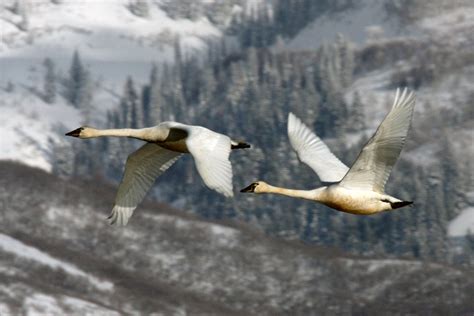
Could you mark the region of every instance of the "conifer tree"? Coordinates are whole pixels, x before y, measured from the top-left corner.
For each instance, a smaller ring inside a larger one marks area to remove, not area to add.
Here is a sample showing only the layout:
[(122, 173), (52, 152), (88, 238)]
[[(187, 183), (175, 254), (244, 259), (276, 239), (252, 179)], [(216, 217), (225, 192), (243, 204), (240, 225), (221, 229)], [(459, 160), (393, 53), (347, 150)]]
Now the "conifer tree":
[(120, 105), (123, 124), (127, 127), (133, 128), (137, 128), (139, 124), (142, 120), (140, 120), (141, 114), (141, 110), (139, 113), (138, 99), (138, 95), (135, 88), (133, 80), (130, 76), (128, 76), (124, 87), (124, 91), (120, 101)]
[(49, 58), (45, 58), (43, 65), (45, 69), (44, 81), (43, 90), (43, 97), (45, 102), (49, 103), (53, 103), (55, 102), (56, 94), (56, 80), (55, 69), (53, 61)]
[(82, 63), (78, 50), (74, 51), (72, 62), (69, 71), (69, 76), (65, 83), (65, 98), (73, 105), (77, 108), (83, 109), (84, 108), (90, 106), (92, 98), (92, 90), (89, 73), (85, 67)]
[(131, 13), (139, 17), (141, 17), (145, 18), (149, 16), (149, 5), (148, 0), (131, 0), (129, 4), (129, 9)]
[(364, 111), (364, 106), (361, 100), (360, 95), (358, 91), (357, 90), (354, 94), (350, 111), (347, 129), (348, 131), (355, 132), (363, 131), (366, 127), (365, 122), (366, 121)]

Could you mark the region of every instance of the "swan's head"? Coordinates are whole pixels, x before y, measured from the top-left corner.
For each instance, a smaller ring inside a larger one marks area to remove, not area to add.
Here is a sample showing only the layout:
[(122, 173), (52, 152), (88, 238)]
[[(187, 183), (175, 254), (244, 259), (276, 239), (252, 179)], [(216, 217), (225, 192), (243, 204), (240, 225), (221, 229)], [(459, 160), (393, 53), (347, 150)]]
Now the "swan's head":
[(268, 187), (267, 183), (266, 183), (262, 181), (257, 181), (255, 182), (254, 182), (248, 186), (240, 190), (240, 192), (247, 193), (262, 193), (267, 192), (264, 190)]
[(83, 126), (65, 134), (67, 136), (69, 136), (81, 138), (89, 138), (96, 137), (96, 129), (90, 127), (84, 126)]

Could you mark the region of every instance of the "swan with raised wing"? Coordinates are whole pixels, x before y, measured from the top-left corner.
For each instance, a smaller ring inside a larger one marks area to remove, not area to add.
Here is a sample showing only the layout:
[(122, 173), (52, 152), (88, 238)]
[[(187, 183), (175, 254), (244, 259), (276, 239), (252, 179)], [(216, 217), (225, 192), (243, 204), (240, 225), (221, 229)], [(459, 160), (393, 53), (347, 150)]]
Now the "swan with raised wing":
[(291, 145), (298, 155), (299, 159), (315, 171), (323, 182), (336, 182), (330, 185), (311, 190), (293, 190), (270, 185), (262, 181), (258, 181), (241, 190), (241, 192), (264, 193), (270, 193), (305, 199), (318, 202), (340, 211), (360, 215), (368, 215), (399, 208), (414, 203), (410, 201), (403, 201), (384, 193), (384, 188), (393, 167), (399, 156), (405, 142), (413, 113), (415, 102), (415, 95), (404, 89), (402, 93), (397, 89), (395, 99), (391, 110), (380, 125), (375, 133), (362, 150), (350, 169), (334, 156), (327, 146), (306, 126), (293, 114), (289, 112), (288, 123), (288, 134)]
[(139, 129), (108, 129), (102, 130), (89, 127), (81, 127), (66, 134), (68, 136), (76, 137), (84, 139), (109, 136), (126, 137), (142, 140), (148, 142), (128, 156), (123, 177), (118, 189), (114, 206), (109, 218), (111, 224), (126, 225), (136, 207), (143, 199), (157, 178), (185, 153), (189, 153), (193, 156), (198, 172), (207, 186), (227, 197), (233, 197), (232, 182), (232, 167), (229, 157), (231, 149), (250, 148), (249, 144), (232, 140), (227, 136), (200, 126), (187, 125), (175, 122), (164, 122), (154, 127)]

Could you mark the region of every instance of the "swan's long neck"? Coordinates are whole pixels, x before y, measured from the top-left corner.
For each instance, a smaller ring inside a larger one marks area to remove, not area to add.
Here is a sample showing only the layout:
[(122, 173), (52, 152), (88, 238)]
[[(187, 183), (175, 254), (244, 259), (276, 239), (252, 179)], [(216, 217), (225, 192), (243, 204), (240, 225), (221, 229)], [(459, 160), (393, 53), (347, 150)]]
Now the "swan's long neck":
[(314, 190), (300, 190), (283, 188), (270, 185), (266, 185), (265, 190), (260, 192), (265, 193), (269, 193), (283, 195), (291, 197), (300, 198), (309, 200), (314, 201), (321, 201), (322, 197), (323, 191), (326, 187), (316, 189)]
[(106, 129), (102, 130), (98, 129), (91, 129), (88, 133), (88, 137), (105, 137), (109, 136), (118, 137), (125, 137), (134, 138), (142, 140), (151, 142), (155, 141), (159, 141), (156, 136), (152, 128), (135, 129), (125, 128), (123, 129)]

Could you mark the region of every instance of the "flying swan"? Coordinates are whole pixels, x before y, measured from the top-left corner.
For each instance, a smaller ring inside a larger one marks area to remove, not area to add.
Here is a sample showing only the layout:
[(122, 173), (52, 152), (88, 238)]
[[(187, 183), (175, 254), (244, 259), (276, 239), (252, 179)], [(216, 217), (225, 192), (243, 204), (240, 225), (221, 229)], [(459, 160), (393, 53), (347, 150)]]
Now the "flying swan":
[(399, 208), (414, 203), (409, 201), (403, 201), (384, 193), (385, 184), (405, 142), (413, 112), (415, 101), (414, 92), (408, 93), (406, 88), (402, 93), (397, 89), (392, 109), (380, 125), (375, 133), (362, 150), (350, 169), (334, 156), (327, 146), (318, 137), (293, 114), (289, 112), (288, 123), (288, 134), (291, 145), (298, 155), (299, 159), (315, 171), (323, 182), (337, 182), (333, 184), (312, 190), (294, 190), (272, 186), (262, 181), (258, 181), (241, 190), (241, 192), (270, 193), (283, 195), (315, 201), (326, 205), (339, 211), (360, 215), (368, 215)]
[(227, 197), (233, 197), (232, 182), (232, 168), (229, 158), (231, 149), (250, 148), (249, 144), (232, 140), (228, 136), (215, 132), (203, 127), (187, 125), (175, 122), (164, 122), (154, 127), (139, 129), (111, 129), (101, 130), (89, 127), (82, 127), (65, 134), (83, 139), (107, 136), (127, 137), (139, 139), (148, 142), (128, 156), (123, 177), (118, 189), (113, 209), (109, 217), (110, 224), (126, 225), (136, 207), (143, 199), (155, 180), (185, 153), (189, 153), (193, 156), (198, 172), (207, 186)]

